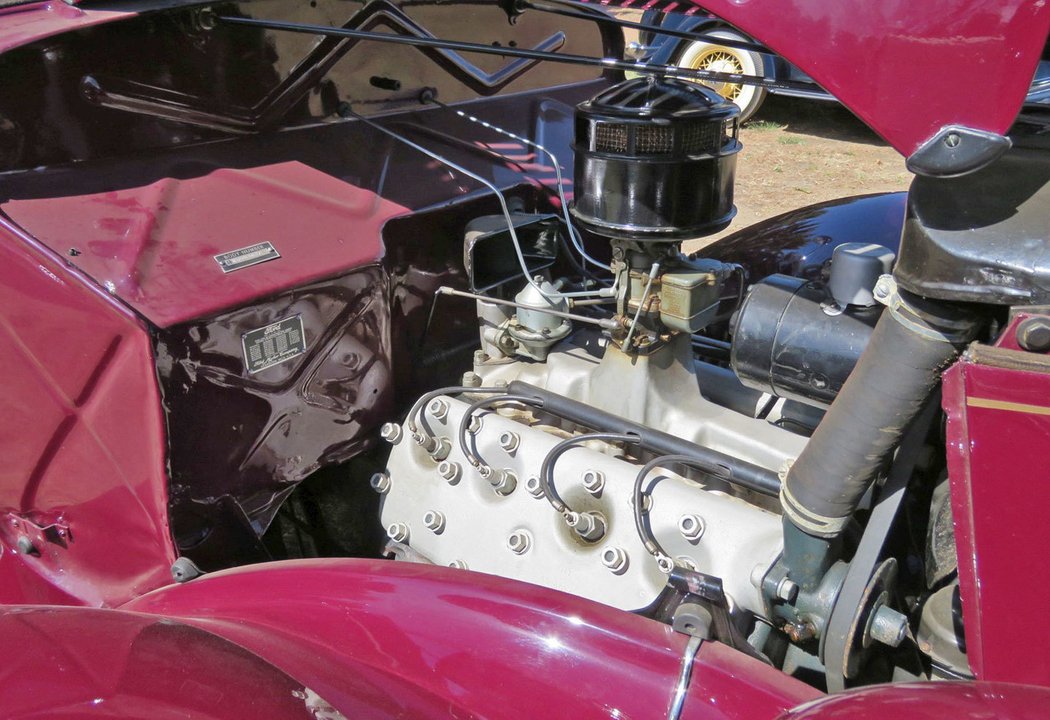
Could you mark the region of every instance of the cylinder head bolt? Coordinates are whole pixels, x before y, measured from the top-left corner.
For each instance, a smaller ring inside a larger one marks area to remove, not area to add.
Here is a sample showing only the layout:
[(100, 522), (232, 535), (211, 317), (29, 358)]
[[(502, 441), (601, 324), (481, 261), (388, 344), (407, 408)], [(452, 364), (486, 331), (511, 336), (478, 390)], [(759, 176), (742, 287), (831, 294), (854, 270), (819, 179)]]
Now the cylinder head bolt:
[(514, 532), (508, 537), (507, 546), (510, 551), (517, 555), (522, 555), (530, 550), (532, 543), (532, 535), (526, 530), (519, 530)]
[(390, 489), (392, 483), (388, 474), (381, 472), (372, 475), (370, 482), (371, 487), (379, 494), (386, 494)]
[(395, 522), (390, 524), (387, 528), (387, 535), (389, 539), (398, 542), (407, 542), (409, 538), (410, 532), (409, 527), (404, 523)]
[(388, 422), (383, 425), (380, 430), (380, 435), (382, 439), (391, 444), (394, 445), (398, 444), (402, 439), (403, 433), (401, 426), (395, 423)]
[(423, 514), (423, 523), (426, 528), (436, 534), (440, 534), (445, 530), (446, 520), (444, 514), (438, 511), (430, 510)]
[(605, 476), (601, 471), (593, 470), (588, 470), (584, 472), (582, 481), (585, 489), (591, 494), (596, 496), (600, 496), (605, 486)]
[(628, 556), (625, 550), (620, 547), (609, 547), (604, 550), (601, 555), (601, 560), (603, 565), (615, 574), (621, 574), (626, 571), (628, 564)]

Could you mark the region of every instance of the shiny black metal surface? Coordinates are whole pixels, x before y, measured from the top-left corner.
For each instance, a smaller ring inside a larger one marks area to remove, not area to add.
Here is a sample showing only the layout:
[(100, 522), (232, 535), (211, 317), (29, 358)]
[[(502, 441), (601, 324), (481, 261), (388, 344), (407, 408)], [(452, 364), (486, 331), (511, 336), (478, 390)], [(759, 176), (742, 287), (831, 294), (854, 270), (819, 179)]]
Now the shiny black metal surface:
[(895, 276), (900, 286), (920, 295), (944, 300), (1001, 305), (1047, 304), (1050, 300), (1050, 188), (1050, 141), (1042, 135), (1015, 138), (1015, 148), (989, 167), (959, 178), (916, 177), (909, 192), (908, 210)]
[(821, 283), (782, 275), (773, 275), (759, 283), (752, 285), (742, 306), (735, 317), (731, 361), (732, 369), (746, 386), (775, 395), (818, 406), (827, 406), (835, 398), (859, 359), (881, 314), (882, 306), (837, 308), (825, 286)]
[(637, 78), (609, 88), (577, 108), (575, 149), (575, 197), (573, 211), (576, 218), (596, 233), (639, 240), (664, 240), (704, 235), (724, 228), (734, 215), (733, 194), (735, 155), (742, 148), (737, 138), (737, 107), (704, 86), (671, 79)]

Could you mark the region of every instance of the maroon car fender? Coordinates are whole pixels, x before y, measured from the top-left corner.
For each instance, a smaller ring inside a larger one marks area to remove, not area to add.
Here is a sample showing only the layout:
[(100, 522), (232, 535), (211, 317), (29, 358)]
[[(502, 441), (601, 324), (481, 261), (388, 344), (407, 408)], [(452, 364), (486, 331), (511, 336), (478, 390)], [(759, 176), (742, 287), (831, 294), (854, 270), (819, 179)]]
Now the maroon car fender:
[[(168, 617), (218, 635), (254, 653), (309, 686), (337, 708), (352, 707), (361, 691), (357, 677), (390, 699), (392, 711), (405, 691), (442, 699), (451, 708), (489, 718), (554, 717), (640, 718), (665, 716), (680, 675), (687, 638), (662, 624), (548, 589), (486, 575), (419, 564), (353, 560), (312, 560), (250, 566), (205, 576), (186, 584), (157, 590), (125, 605), (123, 609)], [(682, 718), (772, 718), (784, 710), (819, 696), (817, 691), (723, 645), (705, 642), (697, 653)]]
[(883, 720), (894, 717), (905, 717), (915, 720), (930, 720), (948, 718), (955, 720), (974, 720), (990, 718), (1001, 720), (1031, 720), (1045, 718), (1050, 702), (1050, 690), (1039, 687), (994, 683), (938, 682), (878, 686), (825, 697), (802, 706), (784, 715), (781, 720)]

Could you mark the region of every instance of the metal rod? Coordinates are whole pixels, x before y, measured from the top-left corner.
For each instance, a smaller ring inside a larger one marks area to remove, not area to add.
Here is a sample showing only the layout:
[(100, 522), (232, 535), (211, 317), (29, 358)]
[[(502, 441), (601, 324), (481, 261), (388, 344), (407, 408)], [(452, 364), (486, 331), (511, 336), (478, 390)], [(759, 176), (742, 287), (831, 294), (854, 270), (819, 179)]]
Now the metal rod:
[(769, 54), (768, 48), (756, 43), (712, 36), (704, 32), (699, 33), (662, 27), (658, 25), (631, 21), (611, 16), (598, 9), (583, 3), (572, 2), (571, 0), (547, 0), (553, 4), (563, 6), (557, 8), (549, 7), (529, 0), (525, 0), (521, 6), (537, 11), (600, 22), (605, 22), (622, 27), (646, 31), (663, 36), (695, 41), (708, 42), (733, 48)]
[(221, 16), (219, 20), (228, 24), (249, 26), (281, 31), (339, 37), (343, 37), (419, 47), (427, 47), (473, 53), (530, 59), (667, 76), (688, 80), (709, 81), (724, 83), (753, 85), (776, 89), (812, 90), (811, 84), (744, 74), (718, 72), (658, 64), (553, 52), (433, 38), (412, 37), (387, 33), (291, 22)]
[(619, 328), (619, 324), (616, 320), (596, 318), (564, 312), (552, 309), (531, 307), (512, 301), (458, 290), (445, 286), (437, 288), (436, 294), (441, 294), (467, 298), (489, 303), (531, 310), (571, 320), (598, 325), (604, 329), (613, 330)]
[(512, 381), (508, 387), (508, 392), (520, 395), (533, 396), (543, 401), (545, 411), (597, 431), (636, 434), (641, 438), (643, 447), (663, 455), (685, 455), (696, 461), (725, 468), (726, 472), (720, 479), (744, 489), (773, 497), (778, 497), (781, 483), (776, 472), (715, 450), (641, 424), (521, 381)]
[(545, 154), (549, 159), (556, 174), (557, 192), (562, 212), (570, 239), (585, 262), (589, 262), (607, 271), (611, 271), (610, 266), (593, 259), (587, 253), (572, 222), (568, 209), (568, 204), (564, 191), (564, 182), (558, 158), (552, 152), (542, 145), (472, 115), (442, 102), (431, 96), (428, 101), (437, 105), (443, 109), (452, 111), (462, 118), (534, 148)]

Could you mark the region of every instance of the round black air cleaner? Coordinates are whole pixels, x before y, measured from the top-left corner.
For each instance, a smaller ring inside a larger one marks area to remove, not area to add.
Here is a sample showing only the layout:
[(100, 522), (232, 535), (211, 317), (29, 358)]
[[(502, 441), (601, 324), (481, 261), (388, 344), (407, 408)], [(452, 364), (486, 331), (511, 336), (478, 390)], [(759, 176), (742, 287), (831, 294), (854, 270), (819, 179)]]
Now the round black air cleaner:
[(725, 227), (734, 216), (733, 191), (735, 156), (742, 146), (737, 139), (739, 108), (705, 86), (676, 78), (636, 78), (613, 86), (577, 107), (575, 126), (575, 198), (573, 212), (579, 222), (600, 235), (638, 240), (666, 241), (709, 234)]

